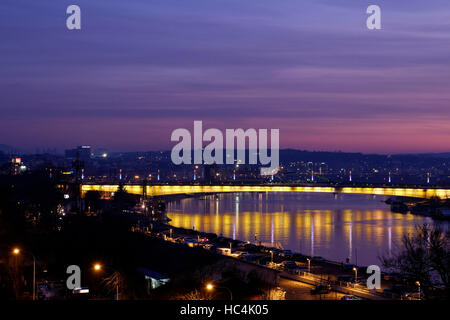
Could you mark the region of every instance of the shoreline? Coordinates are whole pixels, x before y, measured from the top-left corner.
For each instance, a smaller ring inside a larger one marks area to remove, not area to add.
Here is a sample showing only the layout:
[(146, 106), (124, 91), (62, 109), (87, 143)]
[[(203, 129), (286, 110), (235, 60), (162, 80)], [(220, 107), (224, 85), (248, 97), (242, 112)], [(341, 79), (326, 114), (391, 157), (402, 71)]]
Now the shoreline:
[[(290, 252), (294, 255), (297, 255), (325, 263), (331, 264), (334, 266), (340, 266), (347, 265), (352, 267), (367, 267), (365, 266), (359, 266), (355, 264), (336, 261), (327, 259), (326, 257), (311, 256), (304, 254), (300, 252), (296, 252), (289, 249), (279, 248), (272, 246), (267, 246), (267, 243), (259, 241), (255, 243), (251, 241), (239, 239), (233, 239), (225, 236), (194, 229), (188, 229), (181, 227), (177, 227), (170, 225), (170, 220), (161, 223), (169, 229), (180, 230), (189, 235), (196, 236), (204, 236), (209, 235), (215, 238), (222, 238), (227, 241), (233, 243), (247, 243), (257, 247), (263, 248), (266, 250), (277, 250)], [(191, 194), (180, 194), (174, 195), (164, 196), (165, 203), (182, 200), (190, 198), (200, 198), (206, 196), (210, 196), (218, 193), (198, 193), (190, 195)], [(171, 219), (166, 216), (168, 215), (165, 212), (166, 218)]]
[[(375, 259), (378, 256), (374, 255), (374, 259), (366, 262), (365, 264), (358, 263), (358, 261), (348, 260), (344, 256), (341, 260), (340, 257), (330, 258), (326, 254), (319, 257), (317, 255), (313, 257), (326, 261), (334, 265), (350, 265), (354, 266), (361, 265), (381, 265), (380, 261)], [(268, 248), (273, 248), (277, 250), (284, 250), (283, 246), (280, 246), (277, 242), (272, 243), (268, 242), (264, 243), (263, 241), (254, 241), (252, 238), (248, 239), (241, 239), (233, 240), (230, 234), (226, 236), (221, 234), (217, 234), (213, 233), (213, 229), (209, 234), (213, 234), (217, 237), (227, 238), (230, 242), (234, 241), (239, 242), (247, 242), (253, 245)], [(164, 197), (167, 203), (186, 199), (191, 198), (201, 199), (210, 196), (216, 195), (219, 193), (199, 193), (197, 194), (181, 194), (166, 196)], [(169, 228), (179, 228), (189, 232), (198, 232), (201, 234), (208, 234), (206, 231), (195, 229), (188, 226), (184, 225), (184, 227), (176, 227), (171, 225), (171, 219), (165, 222)], [(295, 247), (291, 249), (289, 248), (285, 248), (293, 254), (297, 254), (306, 257), (313, 258), (308, 254), (301, 250), (302, 248)], [(382, 203), (386, 203), (386, 207), (389, 207), (389, 204), (385, 200), (381, 200)], [(443, 220), (432, 219), (438, 223)], [(392, 214), (401, 214), (396, 212), (392, 212)], [(300, 251), (296, 250), (300, 249)], [(166, 215), (167, 217), (167, 210)]]

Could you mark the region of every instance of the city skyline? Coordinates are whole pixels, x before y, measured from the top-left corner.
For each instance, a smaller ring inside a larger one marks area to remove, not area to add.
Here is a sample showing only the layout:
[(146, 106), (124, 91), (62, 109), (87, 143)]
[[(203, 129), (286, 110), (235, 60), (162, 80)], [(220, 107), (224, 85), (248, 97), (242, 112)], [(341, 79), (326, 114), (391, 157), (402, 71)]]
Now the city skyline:
[(125, 4), (118, 1), (76, 1), (82, 10), (82, 30), (68, 31), (65, 27), (67, 0), (61, 3), (45, 0), (38, 4), (6, 0), (0, 6), (0, 29), (9, 31), (0, 36), (4, 49), (0, 51), (0, 64), (3, 75), (0, 80), (2, 95), (0, 127), (0, 143), (33, 153), (38, 148), (55, 148), (59, 151), (81, 144), (88, 144), (118, 151), (168, 150), (175, 144), (170, 141), (170, 133), (177, 128), (192, 128), (193, 120), (202, 120), (207, 128), (280, 128), (280, 148), (389, 154), (398, 153), (448, 152), (450, 148), (450, 82), (448, 60), (450, 3), (443, 1), (424, 3), (417, 1), (375, 1), (382, 8), (382, 30), (367, 30), (365, 24), (368, 2), (340, 1), (285, 1), (281, 4), (270, 1), (198, 1), (194, 2), (156, 1), (150, 3), (134, 0)]

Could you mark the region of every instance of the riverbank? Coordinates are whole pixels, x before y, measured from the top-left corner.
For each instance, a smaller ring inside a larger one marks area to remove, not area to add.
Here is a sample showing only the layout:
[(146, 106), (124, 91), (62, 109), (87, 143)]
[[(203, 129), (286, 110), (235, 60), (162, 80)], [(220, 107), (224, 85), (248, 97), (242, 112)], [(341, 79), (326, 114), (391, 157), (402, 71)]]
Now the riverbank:
[(390, 206), (392, 212), (399, 213), (410, 213), (414, 215), (429, 217), (438, 220), (450, 220), (450, 199), (437, 199), (439, 198), (425, 199), (410, 198), (400, 197), (393, 198), (389, 198), (384, 202)]
[[(366, 299), (386, 299), (399, 298), (401, 296), (383, 295), (383, 290), (393, 285), (396, 281), (387, 274), (383, 274), (381, 290), (375, 291), (367, 290), (366, 283), (367, 278), (366, 267), (340, 263), (317, 257), (312, 257), (286, 250), (254, 244), (191, 229), (179, 228), (164, 224), (160, 224), (154, 228), (153, 233), (167, 241), (186, 245), (190, 247), (199, 247), (218, 254), (257, 266), (261, 266), (279, 271), (281, 277), (315, 286), (326, 285), (331, 285), (333, 291), (360, 296)], [(355, 278), (355, 268), (358, 274)]]
[[(381, 264), (377, 257), (395, 253), (404, 235), (414, 231), (416, 226), (426, 223), (432, 224), (432, 220), (392, 213), (384, 202), (385, 198), (356, 195), (340, 195), (336, 197), (326, 194), (308, 194), (274, 193), (257, 194), (239, 193), (240, 194), (209, 196), (205, 198), (188, 199), (168, 206), (168, 215), (172, 220), (170, 224), (181, 228), (184, 237), (188, 237), (191, 245), (204, 245), (192, 240), (197, 238), (197, 231), (213, 234), (213, 238), (219, 238), (220, 251), (228, 255), (231, 242), (232, 252), (238, 259), (249, 259), (267, 265), (271, 260), (270, 250), (273, 252), (273, 260), (279, 269), (285, 269), (283, 262), (294, 261), (297, 269), (308, 270), (308, 258), (311, 265), (312, 272), (324, 281), (341, 279), (347, 282), (353, 282), (355, 275), (353, 268), (357, 268), (357, 278), (361, 281), (365, 275), (365, 265)], [(387, 279), (395, 278), (401, 281), (401, 275), (384, 275)], [(247, 250), (250, 245), (256, 246), (256, 250)], [(257, 239), (267, 243), (263, 246)], [(278, 241), (283, 247), (275, 246)], [(176, 241), (183, 242), (183, 238)]]

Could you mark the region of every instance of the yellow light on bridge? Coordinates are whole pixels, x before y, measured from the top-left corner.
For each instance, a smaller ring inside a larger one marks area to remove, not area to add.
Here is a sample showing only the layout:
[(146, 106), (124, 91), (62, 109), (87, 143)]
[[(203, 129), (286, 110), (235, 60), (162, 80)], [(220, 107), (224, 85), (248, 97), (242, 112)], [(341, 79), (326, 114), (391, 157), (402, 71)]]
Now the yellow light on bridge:
[[(205, 193), (238, 192), (303, 192), (326, 193), (366, 194), (394, 196), (406, 196), (420, 198), (429, 198), (437, 196), (443, 199), (450, 197), (450, 189), (432, 189), (379, 187), (375, 188), (369, 187), (344, 187), (340, 188), (313, 186), (220, 186), (197, 186), (164, 185), (162, 186), (146, 186), (148, 195), (155, 196), (189, 193)], [(81, 189), (83, 197), (87, 191), (99, 191), (109, 193), (118, 191), (118, 185), (82, 185)], [(125, 185), (124, 188), (126, 192), (133, 194), (142, 194), (144, 188), (140, 185)]]

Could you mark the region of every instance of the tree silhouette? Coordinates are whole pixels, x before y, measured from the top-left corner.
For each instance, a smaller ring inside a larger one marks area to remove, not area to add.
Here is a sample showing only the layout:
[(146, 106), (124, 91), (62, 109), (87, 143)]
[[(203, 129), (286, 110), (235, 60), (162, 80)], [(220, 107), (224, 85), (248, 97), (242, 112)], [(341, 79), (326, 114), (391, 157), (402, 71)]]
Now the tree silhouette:
[(445, 296), (449, 297), (450, 287), (450, 239), (449, 232), (445, 233), (439, 227), (433, 228), (426, 224), (416, 227), (414, 235), (405, 235), (402, 240), (403, 247), (402, 250), (392, 257), (382, 256), (380, 259), (385, 267), (399, 271), (413, 282), (419, 281), (424, 293), (425, 297), (429, 296), (429, 292), (432, 287), (438, 285), (444, 286), (445, 290)]

